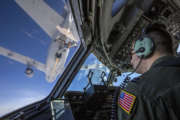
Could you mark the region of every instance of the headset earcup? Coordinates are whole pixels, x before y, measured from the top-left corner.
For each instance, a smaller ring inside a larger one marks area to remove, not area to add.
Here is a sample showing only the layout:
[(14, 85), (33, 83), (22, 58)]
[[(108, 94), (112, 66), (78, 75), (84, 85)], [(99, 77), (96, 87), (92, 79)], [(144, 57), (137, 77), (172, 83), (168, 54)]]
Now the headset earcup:
[(141, 40), (137, 40), (135, 43), (134, 47), (134, 51), (135, 51), (137, 56), (146, 58), (152, 54), (154, 46), (154, 44), (151, 38), (147, 37), (145, 37)]

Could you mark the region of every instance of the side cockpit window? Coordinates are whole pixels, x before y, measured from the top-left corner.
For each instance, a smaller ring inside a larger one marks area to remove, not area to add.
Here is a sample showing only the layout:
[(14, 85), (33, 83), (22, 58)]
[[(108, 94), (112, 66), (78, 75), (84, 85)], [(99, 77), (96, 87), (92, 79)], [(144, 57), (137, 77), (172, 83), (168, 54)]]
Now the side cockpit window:
[(97, 85), (101, 85), (106, 84), (108, 75), (110, 71), (109, 70), (106, 66), (105, 66), (92, 54), (90, 54), (83, 65), (82, 66), (80, 70), (70, 85), (67, 91), (80, 91), (82, 92), (87, 89), (90, 85), (91, 84)]

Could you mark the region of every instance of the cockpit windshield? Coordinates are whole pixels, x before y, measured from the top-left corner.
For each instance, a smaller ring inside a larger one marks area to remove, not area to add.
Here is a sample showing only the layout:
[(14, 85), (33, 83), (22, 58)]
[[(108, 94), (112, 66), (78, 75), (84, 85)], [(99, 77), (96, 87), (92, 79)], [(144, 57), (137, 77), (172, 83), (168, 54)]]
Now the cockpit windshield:
[(1, 1), (0, 8), (0, 13), (1, 17), (0, 22), (1, 29), (0, 30), (0, 73), (0, 82), (1, 80), (0, 89), (0, 116), (8, 113), (32, 103), (41, 100), (47, 96), (50, 92), (54, 86), (73, 56), (76, 52), (81, 44), (70, 9), (68, 5), (68, 0), (7, 0)]

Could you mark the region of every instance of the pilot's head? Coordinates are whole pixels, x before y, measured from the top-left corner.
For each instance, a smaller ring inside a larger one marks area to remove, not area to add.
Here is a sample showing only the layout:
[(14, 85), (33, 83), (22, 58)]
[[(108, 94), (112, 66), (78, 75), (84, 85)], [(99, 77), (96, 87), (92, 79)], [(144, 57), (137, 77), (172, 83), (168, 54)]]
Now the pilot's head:
[(155, 24), (145, 29), (143, 34), (138, 40), (134, 41), (133, 40), (132, 48), (132, 52), (131, 50), (132, 56), (131, 63), (134, 69), (137, 69), (136, 72), (141, 74), (147, 71), (151, 66), (154, 61), (160, 57), (169, 55), (173, 55), (172, 40), (170, 35), (165, 30), (163, 25), (157, 24)]

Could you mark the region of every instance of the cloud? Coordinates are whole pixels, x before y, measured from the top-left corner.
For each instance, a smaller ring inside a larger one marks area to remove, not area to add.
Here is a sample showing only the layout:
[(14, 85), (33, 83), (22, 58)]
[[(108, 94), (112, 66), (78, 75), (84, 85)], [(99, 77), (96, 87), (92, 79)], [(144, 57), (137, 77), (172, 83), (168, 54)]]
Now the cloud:
[(46, 97), (46, 95), (38, 92), (37, 91), (27, 90), (22, 90), (20, 91), (19, 90), (15, 91), (16, 95), (13, 97), (12, 98), (0, 103), (0, 116), (2, 116), (17, 109), (18, 109), (27, 105), (35, 102), (41, 100)]

